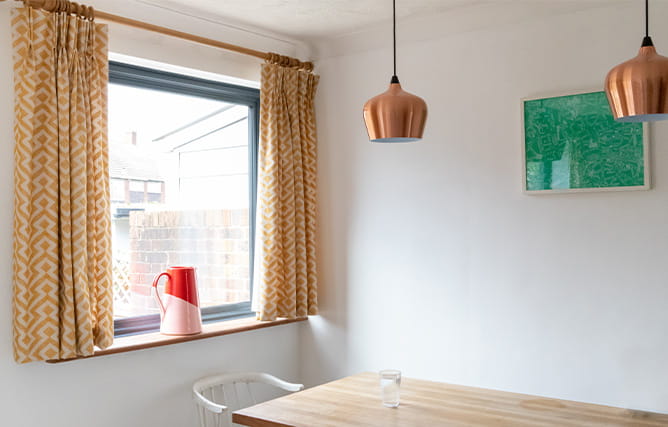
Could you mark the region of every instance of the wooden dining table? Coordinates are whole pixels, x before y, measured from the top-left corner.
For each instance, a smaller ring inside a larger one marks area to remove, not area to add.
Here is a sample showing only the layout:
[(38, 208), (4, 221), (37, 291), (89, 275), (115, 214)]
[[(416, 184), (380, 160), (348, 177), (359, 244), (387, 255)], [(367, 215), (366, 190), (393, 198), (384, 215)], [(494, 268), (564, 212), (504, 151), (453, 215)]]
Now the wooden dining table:
[(556, 399), (407, 378), (401, 378), (401, 404), (395, 408), (384, 407), (381, 403), (379, 380), (378, 375), (373, 373), (361, 373), (233, 412), (233, 423), (254, 427), (334, 427), (367, 426), (390, 427), (479, 426), (668, 426), (668, 414), (662, 414)]

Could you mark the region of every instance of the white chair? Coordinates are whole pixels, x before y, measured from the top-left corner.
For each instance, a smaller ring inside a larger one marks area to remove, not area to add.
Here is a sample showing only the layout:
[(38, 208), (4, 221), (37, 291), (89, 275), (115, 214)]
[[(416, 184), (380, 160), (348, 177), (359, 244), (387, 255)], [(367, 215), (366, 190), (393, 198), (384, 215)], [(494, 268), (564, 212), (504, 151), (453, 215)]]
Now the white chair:
[(197, 405), (200, 427), (226, 427), (238, 425), (232, 423), (232, 411), (257, 404), (256, 395), (259, 390), (253, 391), (257, 387), (251, 384), (263, 384), (291, 392), (303, 391), (304, 385), (289, 383), (266, 373), (245, 373), (234, 373), (224, 374), (203, 378), (193, 384), (193, 399)]

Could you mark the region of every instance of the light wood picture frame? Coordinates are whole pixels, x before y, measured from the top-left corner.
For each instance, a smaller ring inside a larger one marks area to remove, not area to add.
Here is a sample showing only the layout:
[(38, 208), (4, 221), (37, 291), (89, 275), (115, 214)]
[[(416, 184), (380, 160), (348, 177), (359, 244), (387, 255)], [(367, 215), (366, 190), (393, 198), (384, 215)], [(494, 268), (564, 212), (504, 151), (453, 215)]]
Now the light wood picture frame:
[(526, 194), (545, 194), (569, 192), (625, 191), (650, 189), (650, 131), (648, 123), (622, 123), (614, 121), (604, 91), (589, 90), (555, 95), (525, 98), (521, 100), (522, 126), (522, 188)]

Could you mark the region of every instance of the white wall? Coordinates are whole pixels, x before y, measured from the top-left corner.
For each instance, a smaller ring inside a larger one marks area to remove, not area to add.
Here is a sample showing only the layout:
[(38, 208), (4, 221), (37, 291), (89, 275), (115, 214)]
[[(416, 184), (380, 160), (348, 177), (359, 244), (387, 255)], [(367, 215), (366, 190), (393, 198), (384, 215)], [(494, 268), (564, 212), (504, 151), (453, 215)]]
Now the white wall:
[[(195, 43), (107, 21), (110, 28), (110, 36), (109, 47), (111, 52), (169, 64), (178, 65), (206, 72), (216, 73), (241, 79), (259, 81), (261, 59)], [(261, 51), (275, 52), (286, 55), (308, 58), (310, 53), (309, 46), (297, 40), (258, 28), (250, 27), (243, 29), (238, 24), (232, 25), (215, 16), (201, 16), (179, 13), (168, 8), (158, 7), (148, 2), (109, 0), (92, 0), (85, 3), (105, 12), (147, 22), (172, 29)]]
[[(0, 264), (0, 279), (4, 285), (0, 289), (0, 328), (0, 426), (24, 427), (42, 426), (65, 427), (93, 426), (97, 427), (140, 426), (182, 427), (195, 424), (195, 414), (190, 395), (190, 388), (195, 379), (217, 372), (244, 370), (257, 370), (271, 372), (289, 380), (298, 381), (299, 327), (294, 324), (165, 347), (54, 365), (39, 362), (19, 366), (13, 361), (11, 341), (11, 247), (13, 204), (13, 138), (12, 133), (13, 103), (11, 45), (9, 11), (14, 2), (0, 3), (0, 126)], [(250, 70), (242, 58), (237, 61), (214, 50), (199, 49), (196, 60), (182, 53), (183, 44), (167, 39), (160, 40), (161, 46), (147, 47), (139, 37), (131, 43), (120, 34), (112, 32), (112, 46), (127, 46), (121, 53), (153, 52), (153, 58), (196, 68), (202, 64), (204, 70), (224, 73), (228, 71), (237, 78), (254, 78), (238, 70)], [(182, 28), (188, 26), (187, 19), (175, 20)], [(290, 54), (289, 47), (283, 47), (283, 53)], [(199, 29), (191, 21), (190, 28)]]
[[(529, 196), (521, 192), (521, 137), (520, 98), (538, 94), (601, 87), (609, 68), (636, 55), (644, 32), (641, 2), (608, 2), (595, 9), (554, 14), (549, 11), (556, 3), (532, 2), (534, 8), (545, 8), (535, 19), (515, 19), (529, 2), (498, 2), (466, 31), (455, 35), (448, 30), (459, 24), (457, 13), (427, 18), (406, 26), (406, 41), (399, 41), (399, 76), (405, 89), (425, 98), (430, 110), (424, 142), (406, 145), (370, 145), (361, 119), (364, 101), (386, 89), (392, 71), (389, 32), (382, 48), (360, 51), (368, 40), (382, 39), (375, 33), (340, 38), (320, 47), (319, 51), (337, 55), (318, 61), (321, 80), (318, 97), (320, 208), (320, 297), (321, 315), (302, 327), (303, 378), (307, 385), (364, 370), (396, 367), (409, 376), (668, 413), (668, 292), (666, 264), (668, 253), (668, 124), (653, 126), (652, 191)], [(668, 28), (658, 25), (668, 17), (668, 3), (653, 2), (653, 35), (660, 52), (668, 53)]]

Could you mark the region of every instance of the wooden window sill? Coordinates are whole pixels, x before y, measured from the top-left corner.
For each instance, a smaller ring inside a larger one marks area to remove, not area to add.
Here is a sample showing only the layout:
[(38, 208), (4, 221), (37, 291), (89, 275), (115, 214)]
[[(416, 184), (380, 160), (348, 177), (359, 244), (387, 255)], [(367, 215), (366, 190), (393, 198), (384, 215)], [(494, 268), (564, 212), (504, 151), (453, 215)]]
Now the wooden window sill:
[(259, 321), (252, 317), (242, 319), (211, 323), (203, 325), (202, 333), (194, 335), (176, 336), (163, 335), (158, 332), (135, 335), (117, 338), (114, 341), (113, 345), (103, 350), (97, 350), (93, 355), (69, 359), (57, 360), (50, 360), (46, 363), (61, 363), (76, 360), (128, 352), (150, 348), (198, 340), (270, 327), (308, 320), (307, 318), (285, 319), (279, 319), (275, 321)]

